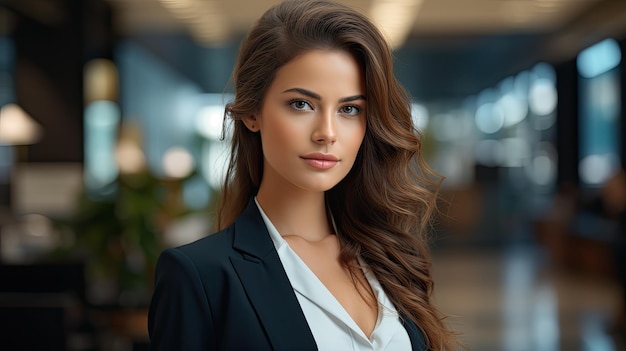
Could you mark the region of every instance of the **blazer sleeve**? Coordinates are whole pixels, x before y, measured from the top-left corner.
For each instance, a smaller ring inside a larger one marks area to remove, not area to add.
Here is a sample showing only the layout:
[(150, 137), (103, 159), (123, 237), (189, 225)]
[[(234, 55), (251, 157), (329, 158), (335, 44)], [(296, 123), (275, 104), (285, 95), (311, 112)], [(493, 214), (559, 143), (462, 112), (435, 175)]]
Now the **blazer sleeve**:
[(184, 350), (188, 351), (217, 349), (212, 318), (208, 301), (196, 267), (190, 258), (177, 248), (165, 250), (159, 258), (155, 275), (155, 287), (149, 309), (148, 326), (150, 341), (150, 350)]

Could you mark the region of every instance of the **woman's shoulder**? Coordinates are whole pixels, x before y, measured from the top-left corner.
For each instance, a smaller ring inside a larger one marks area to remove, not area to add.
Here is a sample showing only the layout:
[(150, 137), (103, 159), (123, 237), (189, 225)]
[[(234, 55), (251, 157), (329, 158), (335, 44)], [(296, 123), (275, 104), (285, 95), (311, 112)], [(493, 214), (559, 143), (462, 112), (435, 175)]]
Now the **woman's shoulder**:
[(233, 224), (215, 233), (187, 244), (165, 250), (162, 255), (174, 260), (179, 264), (190, 268), (194, 266), (198, 270), (203, 269), (232, 267), (231, 258), (242, 258), (246, 253), (258, 256), (263, 254), (273, 247), (269, 234), (263, 235), (262, 231), (266, 231), (265, 225), (255, 204), (251, 202), (248, 206), (237, 218)]
[(166, 249), (161, 256), (171, 256), (185, 264), (190, 264), (196, 267), (209, 267), (213, 265), (218, 265), (222, 262), (228, 262), (229, 258), (233, 252), (233, 233), (232, 226), (187, 244), (176, 247)]

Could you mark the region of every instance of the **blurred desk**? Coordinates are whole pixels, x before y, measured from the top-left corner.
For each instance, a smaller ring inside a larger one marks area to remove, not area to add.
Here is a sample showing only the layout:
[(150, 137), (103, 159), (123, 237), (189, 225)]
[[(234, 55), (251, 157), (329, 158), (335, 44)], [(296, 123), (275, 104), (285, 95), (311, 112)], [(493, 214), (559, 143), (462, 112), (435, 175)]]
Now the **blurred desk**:
[(614, 276), (616, 267), (614, 247), (618, 239), (618, 227), (615, 221), (608, 220), (591, 213), (582, 212), (567, 220), (541, 219), (534, 222), (535, 236), (538, 242), (547, 249), (555, 264), (570, 270), (608, 276)]
[(64, 263), (42, 263), (27, 265), (19, 265), (0, 263), (0, 349), (9, 350), (94, 350), (94, 342), (85, 332), (89, 330), (84, 316), (85, 296), (85, 285), (84, 264), (80, 262), (68, 262)]
[(5, 350), (77, 350), (71, 345), (69, 332), (66, 326), (73, 324), (71, 316), (75, 305), (63, 295), (57, 294), (17, 294), (9, 295), (0, 293), (0, 349)]
[(148, 343), (147, 320), (147, 308), (127, 308), (119, 306), (102, 306), (90, 304), (86, 297), (86, 287), (85, 264), (81, 262), (40, 262), (32, 264), (0, 264), (0, 350), (9, 351), (47, 350), (92, 351), (136, 351), (147, 350)]

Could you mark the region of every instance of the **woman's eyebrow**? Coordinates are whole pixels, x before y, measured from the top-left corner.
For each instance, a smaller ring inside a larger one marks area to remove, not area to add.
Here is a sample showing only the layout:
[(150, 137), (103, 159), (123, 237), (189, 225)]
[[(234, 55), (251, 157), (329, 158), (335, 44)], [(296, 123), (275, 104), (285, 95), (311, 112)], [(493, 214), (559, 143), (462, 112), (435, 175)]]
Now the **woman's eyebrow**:
[(301, 88), (293, 88), (283, 91), (283, 93), (292, 92), (296, 92), (309, 97), (317, 100), (321, 100), (321, 96), (320, 95), (308, 90)]
[(360, 100), (366, 100), (366, 97), (363, 95), (354, 95), (356, 96), (351, 96), (343, 98), (342, 98), (338, 101), (341, 103), (353, 101)]
[[(301, 88), (292, 88), (284, 91), (283, 92), (283, 93), (292, 92), (296, 92), (309, 97), (317, 100), (321, 100), (321, 96), (309, 90)], [(353, 96), (345, 97), (340, 99), (339, 102), (341, 103), (359, 100), (366, 100), (365, 96), (363, 95), (355, 95)]]

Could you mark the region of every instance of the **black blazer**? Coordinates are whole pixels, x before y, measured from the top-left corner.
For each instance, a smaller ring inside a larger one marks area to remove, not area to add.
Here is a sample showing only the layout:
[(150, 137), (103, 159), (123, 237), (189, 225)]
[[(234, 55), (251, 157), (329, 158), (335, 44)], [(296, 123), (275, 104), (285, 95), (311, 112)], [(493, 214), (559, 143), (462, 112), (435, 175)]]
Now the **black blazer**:
[[(232, 226), (193, 243), (164, 251), (159, 258), (156, 271), (155, 289), (150, 306), (148, 323), (151, 350), (316, 350), (317, 346), (255, 202), (251, 201)], [(407, 318), (403, 318), (414, 351), (427, 349), (422, 332)]]

